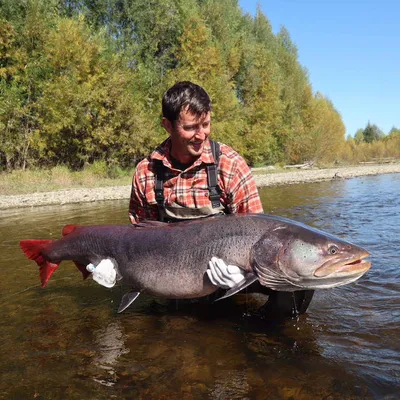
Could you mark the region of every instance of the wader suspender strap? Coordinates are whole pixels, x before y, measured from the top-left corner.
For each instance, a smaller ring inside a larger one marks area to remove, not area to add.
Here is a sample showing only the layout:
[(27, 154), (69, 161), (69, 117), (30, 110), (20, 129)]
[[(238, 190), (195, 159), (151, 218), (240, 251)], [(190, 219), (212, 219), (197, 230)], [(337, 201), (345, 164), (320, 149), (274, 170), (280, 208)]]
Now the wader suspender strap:
[(221, 191), (218, 185), (218, 166), (219, 162), (220, 150), (219, 143), (214, 141), (210, 140), (211, 148), (214, 159), (214, 164), (206, 166), (207, 170), (208, 184), (209, 196), (212, 206), (212, 208), (216, 208), (220, 207), (220, 199)]
[[(220, 199), (221, 191), (218, 185), (218, 168), (220, 153), (220, 148), (219, 143), (214, 141), (210, 140), (211, 149), (215, 163), (211, 165), (206, 165), (208, 182), (209, 197), (213, 208), (217, 208), (220, 207)], [(156, 175), (155, 176), (155, 197), (159, 210), (159, 216), (161, 222), (164, 216), (163, 212), (160, 211), (164, 209), (164, 166), (161, 160), (155, 160)]]
[(155, 176), (155, 197), (159, 211), (159, 219), (162, 223), (164, 219), (164, 212), (162, 212), (164, 208), (164, 166), (161, 160), (155, 160), (156, 175)]

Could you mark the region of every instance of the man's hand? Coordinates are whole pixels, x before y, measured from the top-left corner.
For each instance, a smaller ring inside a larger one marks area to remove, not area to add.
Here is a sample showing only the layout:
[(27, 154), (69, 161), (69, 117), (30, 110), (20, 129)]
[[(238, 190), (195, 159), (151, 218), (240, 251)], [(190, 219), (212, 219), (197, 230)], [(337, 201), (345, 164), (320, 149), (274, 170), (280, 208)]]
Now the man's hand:
[(109, 259), (104, 259), (96, 266), (92, 264), (88, 264), (86, 267), (87, 271), (91, 272), (93, 279), (101, 285), (110, 288), (114, 286), (116, 282), (116, 271), (114, 263)]
[(246, 272), (240, 268), (234, 265), (227, 265), (223, 260), (216, 257), (212, 257), (211, 261), (209, 261), (209, 269), (206, 271), (209, 278), (213, 285), (220, 287), (224, 289), (229, 289), (236, 286), (244, 280)]

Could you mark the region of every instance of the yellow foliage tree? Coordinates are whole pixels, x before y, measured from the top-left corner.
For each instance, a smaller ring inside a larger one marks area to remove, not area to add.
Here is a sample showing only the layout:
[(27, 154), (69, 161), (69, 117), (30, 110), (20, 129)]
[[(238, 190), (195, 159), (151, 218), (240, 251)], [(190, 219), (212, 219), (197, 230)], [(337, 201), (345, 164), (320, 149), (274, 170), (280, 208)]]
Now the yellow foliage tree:
[(303, 155), (303, 159), (311, 159), (315, 161), (328, 163), (337, 160), (345, 143), (345, 127), (339, 113), (334, 107), (331, 101), (327, 99), (318, 92), (315, 97), (314, 112), (315, 120), (306, 142), (307, 148)]
[(213, 137), (233, 146), (240, 151), (241, 143), (238, 136), (240, 130), (241, 122), (238, 100), (235, 94), (233, 82), (229, 78), (228, 72), (224, 64), (220, 49), (213, 43), (210, 30), (206, 26), (203, 20), (197, 16), (193, 16), (186, 22), (180, 41), (180, 46), (176, 56), (178, 63), (176, 69), (169, 71), (166, 81), (166, 88), (178, 81), (188, 80), (196, 83), (204, 87), (210, 96), (212, 103), (213, 117), (212, 126)]

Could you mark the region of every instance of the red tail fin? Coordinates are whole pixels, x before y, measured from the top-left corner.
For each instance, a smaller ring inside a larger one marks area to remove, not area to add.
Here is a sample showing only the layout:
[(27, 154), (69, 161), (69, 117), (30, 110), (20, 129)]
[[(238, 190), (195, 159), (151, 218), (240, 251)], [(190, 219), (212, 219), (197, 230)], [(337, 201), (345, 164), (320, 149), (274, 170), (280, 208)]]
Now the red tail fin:
[(45, 287), (48, 281), (53, 273), (60, 264), (54, 264), (45, 259), (42, 254), (42, 250), (43, 250), (50, 246), (53, 240), (20, 240), (20, 246), (29, 259), (33, 260), (39, 265), (40, 269), (41, 286)]

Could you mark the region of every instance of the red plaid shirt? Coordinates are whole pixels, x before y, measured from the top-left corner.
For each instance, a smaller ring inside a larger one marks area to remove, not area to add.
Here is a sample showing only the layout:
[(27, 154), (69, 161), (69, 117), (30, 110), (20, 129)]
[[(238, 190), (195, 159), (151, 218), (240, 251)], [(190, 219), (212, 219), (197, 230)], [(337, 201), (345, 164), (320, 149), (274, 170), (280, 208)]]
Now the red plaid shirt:
[[(162, 160), (165, 167), (164, 180), (164, 189), (165, 205), (177, 204), (183, 207), (200, 208), (210, 205), (206, 164), (213, 164), (214, 160), (209, 141), (205, 143), (203, 153), (190, 167), (183, 171), (173, 168), (170, 156), (171, 143), (169, 137), (148, 157), (140, 162), (137, 166), (133, 179), (129, 211), (130, 220), (133, 224), (145, 219), (158, 220), (159, 216), (155, 195), (155, 160)], [(254, 179), (248, 166), (242, 157), (230, 147), (220, 143), (220, 157), (218, 169), (218, 183), (222, 193), (220, 199), (222, 205), (231, 213), (262, 213), (263, 209)]]

